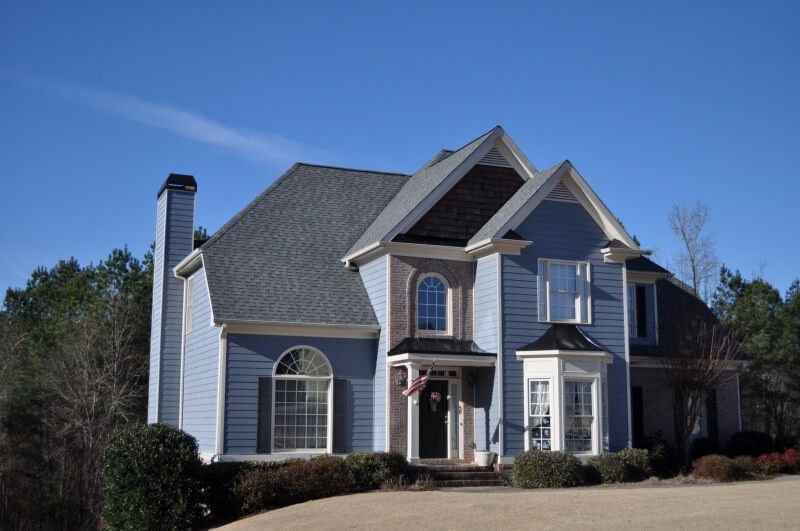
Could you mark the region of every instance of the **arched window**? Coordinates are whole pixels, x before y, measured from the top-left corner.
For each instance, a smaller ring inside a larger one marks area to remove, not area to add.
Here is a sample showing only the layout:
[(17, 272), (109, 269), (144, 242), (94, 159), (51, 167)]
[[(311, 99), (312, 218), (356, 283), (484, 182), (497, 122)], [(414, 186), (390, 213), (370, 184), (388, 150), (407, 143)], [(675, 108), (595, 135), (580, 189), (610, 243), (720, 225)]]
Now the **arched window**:
[(447, 287), (442, 279), (436, 276), (430, 275), (422, 278), (418, 287), (417, 307), (418, 323), (418, 330), (424, 331), (445, 332), (447, 328)]
[(331, 391), (331, 378), (332, 374), (329, 363), (322, 353), (308, 347), (299, 347), (286, 352), (278, 361), (274, 372), (275, 386), (274, 415), (274, 443), (273, 447), (276, 451), (289, 450), (326, 450), (328, 446), (330, 419)]

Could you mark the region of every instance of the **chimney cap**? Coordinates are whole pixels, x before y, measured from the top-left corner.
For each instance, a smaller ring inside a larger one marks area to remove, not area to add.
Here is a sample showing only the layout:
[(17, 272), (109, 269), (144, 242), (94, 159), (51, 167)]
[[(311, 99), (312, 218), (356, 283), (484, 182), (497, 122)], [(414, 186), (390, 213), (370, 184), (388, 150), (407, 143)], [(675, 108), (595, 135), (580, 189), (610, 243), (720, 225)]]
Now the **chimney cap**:
[(167, 190), (176, 190), (196, 192), (197, 188), (197, 184), (193, 176), (181, 174), (171, 173), (160, 188), (157, 197), (159, 197)]

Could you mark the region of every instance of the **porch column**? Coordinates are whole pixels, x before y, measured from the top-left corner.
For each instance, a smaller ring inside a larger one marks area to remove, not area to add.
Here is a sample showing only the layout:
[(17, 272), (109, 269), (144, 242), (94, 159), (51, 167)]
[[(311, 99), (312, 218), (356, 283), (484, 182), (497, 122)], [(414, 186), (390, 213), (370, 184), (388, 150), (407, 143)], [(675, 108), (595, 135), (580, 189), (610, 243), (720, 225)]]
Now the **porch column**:
[[(419, 436), (418, 431), (419, 421), (418, 392), (407, 397), (407, 458), (410, 464), (414, 465), (419, 464), (420, 460), (419, 453)], [(406, 363), (408, 375), (407, 380), (409, 387), (419, 375), (421, 365), (418, 363)]]

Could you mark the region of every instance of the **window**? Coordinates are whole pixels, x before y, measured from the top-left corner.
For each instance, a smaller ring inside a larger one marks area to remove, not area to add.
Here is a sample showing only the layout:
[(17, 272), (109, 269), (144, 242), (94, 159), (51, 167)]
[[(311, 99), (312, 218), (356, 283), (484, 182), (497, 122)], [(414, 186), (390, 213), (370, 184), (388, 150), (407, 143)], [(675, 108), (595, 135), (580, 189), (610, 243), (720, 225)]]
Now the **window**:
[(188, 334), (192, 332), (192, 324), (193, 302), (194, 278), (192, 277), (185, 282), (185, 301), (184, 324), (184, 333)]
[(628, 317), (629, 337), (634, 338), (643, 338), (647, 337), (647, 311), (645, 285), (629, 284), (627, 288)]
[(592, 452), (594, 413), (593, 415), (592, 381), (572, 381), (566, 380), (564, 384), (564, 402), (565, 406), (564, 419), (564, 432), (565, 450), (572, 452)]
[(529, 411), (531, 431), (531, 449), (545, 450), (547, 451), (551, 450), (552, 432), (550, 405), (550, 394), (549, 390), (550, 382), (547, 380), (529, 380)]
[(540, 260), (538, 270), (539, 321), (551, 321), (589, 323), (589, 292), (588, 264), (577, 262), (561, 262), (546, 260)]
[(326, 450), (328, 446), (329, 428), (329, 412), (331, 384), (331, 372), (329, 364), (323, 355), (317, 351), (309, 348), (297, 348), (288, 352), (277, 362), (274, 374), (275, 382), (274, 417), (274, 443), (273, 447), (276, 451), (289, 450)]
[(424, 276), (419, 283), (417, 305), (418, 313), (418, 330), (438, 332), (447, 332), (447, 288), (443, 280), (435, 276)]

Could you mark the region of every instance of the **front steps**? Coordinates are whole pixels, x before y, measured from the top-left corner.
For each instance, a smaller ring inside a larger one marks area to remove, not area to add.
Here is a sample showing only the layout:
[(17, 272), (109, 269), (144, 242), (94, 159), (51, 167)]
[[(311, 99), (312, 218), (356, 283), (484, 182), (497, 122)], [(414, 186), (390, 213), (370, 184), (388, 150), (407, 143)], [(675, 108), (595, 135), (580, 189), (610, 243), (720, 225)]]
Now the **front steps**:
[(501, 473), (495, 472), (490, 466), (484, 467), (458, 460), (438, 459), (423, 459), (420, 464), (412, 468), (419, 474), (429, 474), (437, 487), (471, 487), (504, 486), (505, 482)]

